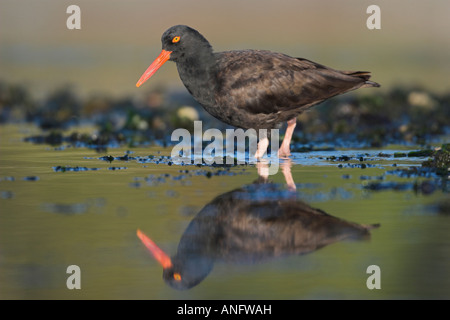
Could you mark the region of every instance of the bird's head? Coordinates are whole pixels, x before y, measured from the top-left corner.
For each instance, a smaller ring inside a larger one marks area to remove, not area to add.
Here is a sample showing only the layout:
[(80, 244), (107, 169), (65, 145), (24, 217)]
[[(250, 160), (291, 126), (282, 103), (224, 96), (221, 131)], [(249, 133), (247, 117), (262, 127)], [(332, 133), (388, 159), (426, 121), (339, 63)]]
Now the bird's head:
[(190, 289), (198, 284), (208, 275), (212, 268), (211, 260), (205, 257), (192, 256), (180, 258), (178, 257), (171, 258), (162, 250), (147, 236), (141, 231), (137, 229), (137, 235), (153, 256), (161, 265), (163, 268), (163, 278), (167, 284), (176, 289), (181, 290)]
[(170, 28), (164, 32), (161, 38), (162, 46), (162, 50), (160, 54), (148, 68), (140, 78), (136, 85), (138, 87), (150, 78), (165, 62), (169, 61), (179, 62), (183, 60), (187, 60), (192, 57), (197, 57), (201, 59), (204, 54), (209, 54), (213, 51), (209, 43), (199, 32), (194, 29), (184, 25), (177, 25)]

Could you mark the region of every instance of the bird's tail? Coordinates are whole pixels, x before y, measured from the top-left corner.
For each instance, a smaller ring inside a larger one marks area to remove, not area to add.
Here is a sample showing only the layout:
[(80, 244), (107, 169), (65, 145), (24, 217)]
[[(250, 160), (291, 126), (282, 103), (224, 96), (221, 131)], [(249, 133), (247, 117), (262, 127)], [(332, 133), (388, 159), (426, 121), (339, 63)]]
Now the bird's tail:
[(373, 81), (370, 81), (371, 73), (366, 71), (342, 71), (342, 73), (362, 79), (364, 82), (361, 88), (370, 87), (380, 87), (381, 85)]

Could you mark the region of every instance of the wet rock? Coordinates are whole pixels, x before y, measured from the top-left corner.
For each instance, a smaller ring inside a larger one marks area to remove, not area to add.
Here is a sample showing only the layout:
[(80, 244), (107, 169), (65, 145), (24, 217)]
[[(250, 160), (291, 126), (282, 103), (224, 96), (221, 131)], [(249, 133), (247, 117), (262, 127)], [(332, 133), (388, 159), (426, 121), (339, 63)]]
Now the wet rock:
[(113, 159), (120, 161), (126, 161), (133, 160), (135, 159), (130, 159), (129, 155), (127, 154), (126, 154), (123, 156), (116, 157)]
[(384, 176), (373, 176), (361, 175), (360, 178), (360, 180), (384, 180)]
[(381, 152), (376, 156), (384, 158), (389, 158), (392, 156), (390, 154), (386, 154), (386, 153)]
[(431, 156), (434, 152), (434, 150), (426, 149), (427, 150), (423, 150), (413, 151), (409, 152), (407, 156), (410, 157), (426, 157)]
[(57, 146), (62, 144), (64, 140), (63, 136), (61, 132), (53, 131), (52, 132), (42, 135), (38, 135), (24, 138), (24, 141), (29, 142), (31, 142), (37, 144), (48, 144), (52, 146)]
[(24, 177), (23, 180), (26, 181), (36, 181), (40, 180), (40, 178), (36, 176), (26, 176), (28, 177)]
[(100, 160), (107, 161), (110, 163), (116, 159), (110, 155), (107, 156), (104, 156), (99, 158)]
[(394, 154), (394, 158), (399, 158), (408, 156), (406, 155), (408, 154), (401, 152), (395, 152)]
[(363, 169), (377, 167), (377, 165), (365, 163), (347, 163), (345, 164), (340, 164), (339, 163), (338, 168), (358, 168)]
[(91, 168), (83, 167), (75, 166), (77, 167), (63, 166), (56, 166), (54, 167), (53, 168), (54, 172), (71, 172), (90, 171), (96, 171), (101, 169), (99, 168)]
[(412, 183), (408, 183), (388, 182), (371, 182), (363, 187), (364, 190), (365, 189), (373, 191), (391, 190), (400, 191), (411, 190), (413, 189), (413, 185)]
[(439, 148), (433, 151), (431, 155), (432, 158), (428, 160), (423, 162), (422, 165), (423, 167), (432, 168), (436, 169), (437, 173), (444, 176), (448, 175), (450, 166), (450, 143), (448, 144), (444, 144)]
[(425, 177), (427, 178), (436, 177), (435, 172), (435, 171), (430, 168), (420, 167), (410, 167), (408, 168), (404, 168), (386, 171), (386, 175), (395, 175), (399, 177), (406, 178), (410, 178)]

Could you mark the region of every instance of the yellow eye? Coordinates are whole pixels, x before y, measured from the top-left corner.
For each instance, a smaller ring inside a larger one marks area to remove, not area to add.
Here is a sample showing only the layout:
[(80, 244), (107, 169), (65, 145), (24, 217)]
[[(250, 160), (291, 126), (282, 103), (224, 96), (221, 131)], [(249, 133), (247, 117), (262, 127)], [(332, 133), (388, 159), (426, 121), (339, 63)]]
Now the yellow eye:
[(176, 43), (180, 41), (180, 37), (179, 36), (175, 36), (172, 40), (172, 43)]
[(173, 276), (174, 280), (179, 281), (181, 280), (181, 275), (178, 273), (174, 273)]

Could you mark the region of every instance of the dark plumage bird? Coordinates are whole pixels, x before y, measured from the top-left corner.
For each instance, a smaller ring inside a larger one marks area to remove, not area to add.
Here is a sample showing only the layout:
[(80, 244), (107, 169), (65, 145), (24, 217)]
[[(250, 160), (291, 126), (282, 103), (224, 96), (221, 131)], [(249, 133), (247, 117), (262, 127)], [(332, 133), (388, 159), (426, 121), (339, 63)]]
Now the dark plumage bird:
[(264, 183), (260, 180), (254, 183), (218, 196), (204, 207), (191, 222), (181, 237), (176, 255), (169, 257), (149, 238), (138, 229), (138, 236), (163, 267), (163, 279), (171, 286), (177, 289), (188, 289), (197, 285), (210, 273), (216, 261), (235, 263), (256, 263), (282, 256), (306, 254), (333, 243), (348, 239), (359, 240), (369, 238), (371, 229), (378, 225), (362, 225), (346, 221), (330, 215), (321, 210), (313, 208), (304, 202), (297, 199), (296, 193), (285, 189), (276, 184)]
[[(147, 80), (168, 60), (176, 62), (180, 78), (189, 92), (211, 115), (230, 125), (245, 129), (272, 129), (284, 122), (288, 124), (283, 142), (279, 149), (279, 156), (290, 156), (290, 142), (296, 123), (297, 116), (306, 109), (336, 95), (363, 87), (379, 87), (378, 83), (369, 81), (370, 72), (354, 71), (339, 71), (303, 58), (294, 58), (284, 54), (267, 51), (249, 50), (214, 52), (209, 42), (197, 31), (187, 26), (179, 25), (169, 28), (162, 36), (162, 52), (141, 77), (137, 84), (138, 88)], [(268, 138), (264, 137), (259, 142), (256, 157), (262, 157), (266, 151), (269, 143)]]

